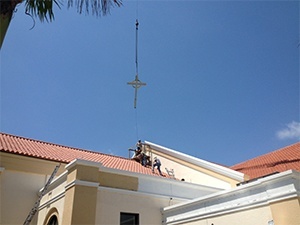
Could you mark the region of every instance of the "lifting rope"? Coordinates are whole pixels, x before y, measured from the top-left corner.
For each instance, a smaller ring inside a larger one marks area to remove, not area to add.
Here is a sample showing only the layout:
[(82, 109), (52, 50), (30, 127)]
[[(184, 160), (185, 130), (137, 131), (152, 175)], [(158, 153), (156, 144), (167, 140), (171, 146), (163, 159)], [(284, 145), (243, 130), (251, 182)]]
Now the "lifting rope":
[(138, 69), (138, 28), (139, 24), (138, 19), (138, 0), (137, 0), (136, 11), (136, 21), (135, 26), (136, 24), (135, 45), (135, 66), (136, 72), (135, 79), (131, 82), (127, 82), (127, 84), (132, 86), (135, 90), (134, 103), (135, 115), (135, 119), (136, 125), (135, 123), (136, 129), (136, 133), (137, 139), (139, 139), (138, 130), (138, 126), (137, 111), (136, 107), (137, 103), (137, 92), (140, 87), (146, 85), (146, 83), (144, 83), (139, 80), (138, 73), (139, 72)]
[(136, 42), (135, 51), (136, 49), (135, 54), (136, 71), (136, 74), (138, 74), (138, 27), (139, 23), (137, 18), (136, 20)]
[(138, 35), (138, 24), (139, 24), (137, 20), (136, 21), (136, 55), (135, 59), (136, 67), (136, 71), (135, 80), (134, 80), (131, 82), (127, 82), (127, 84), (133, 86), (131, 87), (135, 88), (134, 106), (135, 110), (136, 109), (137, 97), (137, 93), (138, 89), (142, 86), (144, 86), (147, 84), (142, 82), (141, 82), (138, 77), (138, 39), (137, 41)]
[[(139, 22), (138, 24), (138, 19), (136, 19), (136, 36), (135, 55), (136, 71), (137, 76), (138, 74), (138, 28)], [(136, 140), (139, 140), (138, 123), (138, 119), (136, 105), (135, 106), (135, 121), (136, 125), (135, 123), (136, 129)], [(137, 15), (138, 13), (138, 5), (137, 6)], [(137, 3), (138, 4), (138, 0)]]

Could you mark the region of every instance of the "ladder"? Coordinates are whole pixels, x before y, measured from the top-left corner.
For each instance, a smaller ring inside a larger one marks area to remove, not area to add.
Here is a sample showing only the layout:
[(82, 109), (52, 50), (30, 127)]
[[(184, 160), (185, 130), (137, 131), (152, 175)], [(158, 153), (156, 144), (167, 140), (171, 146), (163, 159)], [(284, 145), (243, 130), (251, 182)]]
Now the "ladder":
[(168, 174), (171, 178), (175, 179), (174, 169), (167, 170), (169, 169), (167, 168), (165, 168)]
[(38, 199), (35, 203), (34, 207), (32, 208), (25, 221), (23, 224), (24, 225), (29, 225), (30, 223), (37, 211), (42, 197), (43, 197), (47, 190), (50, 184), (57, 172), (60, 166), (60, 165), (61, 164), (57, 165), (49, 178), (47, 182), (42, 190), (41, 194), (39, 195)]

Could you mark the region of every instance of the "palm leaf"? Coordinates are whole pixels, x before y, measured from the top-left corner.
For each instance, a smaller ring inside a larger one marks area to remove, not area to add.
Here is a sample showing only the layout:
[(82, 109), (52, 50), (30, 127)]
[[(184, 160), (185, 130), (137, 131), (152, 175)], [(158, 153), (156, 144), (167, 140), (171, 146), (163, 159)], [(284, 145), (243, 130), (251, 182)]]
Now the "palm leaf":
[(31, 14), (30, 15), (39, 17), (39, 18), (42, 22), (45, 20), (50, 21), (54, 20), (53, 5), (54, 2), (58, 7), (59, 9), (60, 7), (60, 3), (55, 0), (26, 0), (25, 5), (25, 9), (27, 14)]
[[(68, 0), (68, 4), (67, 2), (68, 8), (74, 6), (74, 4), (77, 8), (78, 13), (84, 13), (89, 14), (90, 10), (92, 11), (92, 14), (97, 16), (102, 15), (100, 14), (105, 15), (109, 12), (111, 7), (116, 6), (120, 7), (122, 4), (122, 0)], [(56, 1), (58, 0), (26, 0), (25, 5), (26, 13), (39, 18), (43, 23), (44, 20), (49, 21), (50, 21), (54, 20), (53, 5), (55, 4), (59, 9), (62, 4), (63, 3)]]
[(102, 15), (106, 15), (110, 10), (111, 7), (116, 6), (120, 7), (122, 4), (122, 0), (68, 0), (68, 7), (72, 7), (74, 5), (74, 1), (77, 8), (78, 13), (83, 13), (84, 11), (88, 14), (89, 14), (91, 8), (93, 16), (94, 15), (96, 15), (98, 16), (102, 14)]

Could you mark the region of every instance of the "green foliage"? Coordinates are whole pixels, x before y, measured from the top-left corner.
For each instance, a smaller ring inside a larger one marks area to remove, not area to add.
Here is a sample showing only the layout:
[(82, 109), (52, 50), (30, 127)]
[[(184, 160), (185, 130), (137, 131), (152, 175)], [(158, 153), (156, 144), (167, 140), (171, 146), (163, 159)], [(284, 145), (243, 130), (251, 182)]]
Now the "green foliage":
[[(76, 6), (77, 10), (80, 14), (84, 12), (89, 15), (90, 9), (91, 9), (93, 15), (99, 16), (100, 14), (105, 15), (109, 12), (110, 8), (114, 6), (118, 6), (118, 7), (122, 5), (122, 0), (68, 0), (68, 8), (71, 7)], [(62, 4), (61, 2), (54, 0), (26, 0), (25, 3), (26, 9), (26, 13), (32, 16), (37, 17), (43, 22), (45, 20), (49, 22), (50, 21), (54, 20), (53, 5), (55, 4), (59, 9)]]
[[(78, 13), (82, 14), (84, 10), (88, 15), (89, 13), (90, 7), (92, 10), (92, 14), (98, 16), (102, 14), (102, 15), (106, 15), (109, 11), (111, 7), (116, 6), (120, 7), (122, 4), (122, 0), (75, 0)], [(72, 7), (73, 5), (74, 0), (68, 0), (68, 7)]]
[[(17, 4), (25, 2), (25, 13), (33, 17), (38, 17), (42, 23), (45, 19), (47, 22), (55, 20), (54, 19), (53, 5), (56, 5), (59, 9), (62, 4), (59, 0), (0, 0), (0, 48), (2, 47), (3, 41), (12, 17), (14, 11)], [(92, 10), (92, 14), (97, 16), (101, 15), (106, 15), (109, 11), (112, 6), (122, 6), (122, 0), (68, 0), (68, 7), (73, 7), (73, 1), (75, 1), (75, 6), (77, 7), (77, 11), (81, 14), (84, 10), (88, 14), (91, 7)]]
[(54, 20), (53, 5), (54, 2), (60, 9), (60, 4), (55, 0), (26, 0), (25, 4), (26, 8), (26, 13), (30, 15), (39, 17), (39, 18), (42, 22), (45, 20), (50, 21)]

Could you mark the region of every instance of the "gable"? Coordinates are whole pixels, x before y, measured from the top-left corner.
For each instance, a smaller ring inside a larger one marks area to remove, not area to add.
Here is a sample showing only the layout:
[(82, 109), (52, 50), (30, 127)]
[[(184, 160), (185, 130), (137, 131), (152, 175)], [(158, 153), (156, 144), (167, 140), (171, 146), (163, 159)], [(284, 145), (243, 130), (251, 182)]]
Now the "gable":
[(240, 182), (244, 181), (244, 175), (241, 173), (233, 170), (226, 167), (215, 164), (177, 151), (146, 141), (145, 146), (150, 155), (152, 159), (156, 156), (161, 160), (162, 164), (162, 169), (174, 171), (175, 178), (180, 180), (183, 179), (188, 182), (196, 183), (198, 184), (227, 189), (235, 185)]

